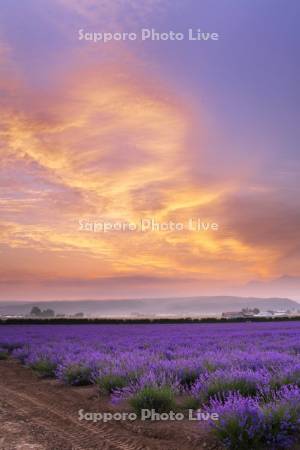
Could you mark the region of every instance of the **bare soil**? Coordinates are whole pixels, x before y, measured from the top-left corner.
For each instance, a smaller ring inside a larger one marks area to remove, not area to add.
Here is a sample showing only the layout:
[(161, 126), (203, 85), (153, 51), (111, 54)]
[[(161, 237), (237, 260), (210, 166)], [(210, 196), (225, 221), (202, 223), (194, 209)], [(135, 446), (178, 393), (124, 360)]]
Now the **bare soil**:
[(187, 420), (177, 422), (143, 422), (139, 420), (132, 422), (127, 421), (99, 422), (95, 423), (84, 421), (79, 421), (78, 410), (83, 409), (90, 412), (117, 412), (105, 398), (101, 398), (94, 387), (76, 388), (65, 386), (56, 381), (41, 379), (31, 370), (23, 367), (14, 360), (0, 361), (0, 450), (91, 450), (95, 449), (112, 450), (207, 450), (218, 449), (217, 445), (198, 422), (191, 422)]

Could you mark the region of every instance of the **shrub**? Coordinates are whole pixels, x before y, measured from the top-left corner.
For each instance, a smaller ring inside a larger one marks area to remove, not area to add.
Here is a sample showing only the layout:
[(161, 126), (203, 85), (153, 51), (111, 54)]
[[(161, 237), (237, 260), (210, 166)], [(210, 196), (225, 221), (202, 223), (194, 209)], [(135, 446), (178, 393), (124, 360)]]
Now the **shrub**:
[(208, 372), (213, 372), (217, 369), (217, 365), (210, 361), (205, 361), (203, 364), (203, 369)]
[(201, 400), (203, 403), (213, 397), (217, 395), (222, 398), (225, 398), (228, 393), (234, 391), (239, 393), (244, 396), (255, 396), (258, 390), (256, 383), (252, 380), (248, 380), (244, 378), (237, 379), (216, 379), (211, 381), (207, 386), (204, 391), (201, 395)]
[(290, 448), (299, 434), (300, 428), (300, 389), (296, 386), (284, 386), (273, 395), (273, 402), (263, 407), (265, 422), (265, 436), (266, 444), (271, 448)]
[(237, 393), (230, 393), (224, 402), (219, 399), (212, 399), (207, 411), (219, 414), (219, 420), (210, 422), (215, 435), (227, 449), (234, 450), (242, 450), (257, 449), (261, 448), (261, 444), (264, 430), (263, 415), (258, 403), (255, 399), (250, 398), (246, 398)]
[(198, 410), (201, 404), (200, 400), (199, 399), (192, 396), (187, 396), (189, 397), (184, 398), (181, 404), (181, 408), (184, 410), (192, 409), (193, 410)]
[(30, 354), (30, 349), (27, 347), (29, 346), (24, 346), (20, 348), (18, 348), (12, 351), (12, 357), (15, 358), (21, 362), (21, 364), (25, 364)]
[(0, 360), (5, 360), (7, 359), (9, 355), (8, 351), (4, 350), (5, 349), (0, 349)]
[(121, 389), (122, 389), (127, 386), (128, 382), (128, 381), (125, 376), (117, 375), (105, 375), (97, 380), (97, 383), (101, 392), (103, 392), (107, 394), (111, 394), (115, 391)]
[(91, 369), (88, 367), (84, 365), (80, 364), (69, 365), (64, 371), (63, 374), (63, 379), (67, 384), (75, 386), (83, 386), (91, 384)]
[(18, 343), (11, 343), (5, 342), (7, 343), (1, 343), (1, 347), (6, 350), (7, 350), (8, 353), (12, 353), (11, 352), (22, 347), (22, 344)]
[(180, 385), (184, 387), (189, 389), (196, 381), (199, 375), (199, 373), (195, 370), (183, 369), (181, 373), (179, 373)]
[(294, 443), (299, 436), (300, 426), (300, 389), (296, 386), (284, 386), (278, 391), (272, 393), (273, 401), (266, 404), (259, 404), (258, 399), (246, 398), (237, 393), (230, 393), (224, 401), (216, 398), (211, 400), (209, 406), (205, 408), (207, 412), (213, 412), (219, 414), (219, 421), (211, 421), (210, 424), (216, 437), (221, 441), (225, 448), (232, 450), (242, 449), (246, 450), (253, 449), (283, 449), (292, 448)]
[(270, 386), (275, 390), (279, 390), (282, 386), (287, 385), (296, 385), (300, 388), (300, 369), (298, 365), (297, 367), (292, 369), (288, 369), (285, 373), (280, 373), (274, 376), (270, 381)]
[(191, 392), (196, 398), (199, 397), (202, 403), (206, 403), (210, 398), (217, 397), (224, 400), (230, 392), (238, 392), (243, 396), (255, 397), (269, 382), (269, 374), (263, 370), (259, 371), (245, 370), (241, 370), (234, 368), (233, 369), (227, 370), (222, 369), (218, 370), (212, 374), (207, 373), (200, 376), (196, 382), (192, 387)]
[(153, 409), (159, 413), (168, 412), (175, 408), (175, 402), (174, 395), (171, 389), (167, 387), (156, 388), (154, 387), (145, 387), (130, 399), (130, 403), (136, 413), (140, 415), (142, 409)]
[(272, 448), (289, 448), (293, 443), (295, 438), (295, 434), (299, 425), (299, 416), (293, 411), (291, 411), (288, 405), (278, 405), (264, 409), (266, 426), (265, 431), (265, 439), (267, 444)]
[(39, 359), (34, 362), (30, 363), (30, 367), (34, 370), (43, 378), (51, 378), (55, 376), (55, 373), (57, 365), (56, 363), (48, 359), (43, 358), (45, 359)]

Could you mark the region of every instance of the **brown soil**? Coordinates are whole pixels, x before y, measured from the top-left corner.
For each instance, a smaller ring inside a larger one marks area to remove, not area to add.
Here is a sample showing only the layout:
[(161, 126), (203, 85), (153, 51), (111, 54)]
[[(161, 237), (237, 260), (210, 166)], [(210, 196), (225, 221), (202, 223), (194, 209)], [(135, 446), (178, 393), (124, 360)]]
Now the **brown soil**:
[(211, 439), (204, 428), (199, 423), (186, 420), (179, 422), (140, 422), (116, 421), (107, 423), (99, 422), (95, 423), (78, 420), (78, 410), (83, 409), (90, 412), (116, 412), (106, 399), (100, 398), (94, 387), (74, 388), (62, 385), (52, 380), (42, 380), (30, 370), (20, 366), (16, 361), (0, 361), (0, 450), (91, 450), (95, 449), (112, 450), (185, 450), (218, 449), (217, 445)]

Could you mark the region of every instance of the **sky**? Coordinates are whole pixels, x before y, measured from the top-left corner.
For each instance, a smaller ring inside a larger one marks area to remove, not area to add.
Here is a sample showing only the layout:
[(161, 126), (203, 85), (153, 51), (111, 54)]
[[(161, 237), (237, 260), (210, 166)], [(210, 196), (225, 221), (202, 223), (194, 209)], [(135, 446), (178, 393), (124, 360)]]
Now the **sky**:
[[(299, 0), (253, 0), (249, 2), (237, 0), (102, 0), (1, 0), (0, 10), (0, 301), (161, 297), (204, 295), (283, 296), (300, 300), (300, 265), (299, 46), (298, 20), (300, 9)], [(89, 33), (136, 33), (137, 40), (91, 41), (79, 38), (79, 30)], [(182, 41), (142, 40), (140, 31), (145, 28), (167, 33), (171, 30), (185, 34)], [(187, 37), (189, 28), (219, 35), (219, 40), (190, 41)], [(92, 231), (93, 224), (125, 224), (122, 230)], [(166, 225), (167, 229), (140, 230), (138, 225), (144, 220)], [(190, 221), (218, 225), (218, 230), (189, 229)], [(181, 230), (170, 230), (170, 223), (180, 224)], [(127, 224), (137, 224), (137, 230), (128, 230)]]

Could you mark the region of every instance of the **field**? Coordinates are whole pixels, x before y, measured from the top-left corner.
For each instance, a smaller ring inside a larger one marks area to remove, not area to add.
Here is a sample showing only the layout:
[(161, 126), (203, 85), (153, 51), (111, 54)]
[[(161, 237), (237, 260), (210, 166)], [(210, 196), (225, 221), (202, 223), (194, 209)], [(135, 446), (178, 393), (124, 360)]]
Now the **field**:
[[(176, 429), (185, 428), (189, 410), (200, 410), (207, 415), (205, 420), (193, 421), (192, 435), (199, 428), (199, 437), (203, 436), (203, 430), (222, 446), (229, 449), (265, 449), (296, 448), (299, 434), (300, 408), (300, 322), (281, 322), (275, 323), (153, 325), (6, 325), (0, 326), (0, 369), (4, 370), (16, 360), (30, 369), (24, 379), (35, 372), (40, 379), (40, 387), (49, 378), (57, 378), (59, 386), (72, 386), (71, 390), (80, 392), (83, 405), (90, 394), (89, 385), (97, 394), (102, 410), (134, 412), (138, 417), (143, 409), (154, 409), (160, 413), (173, 411), (184, 414), (185, 420), (176, 422)], [(160, 428), (162, 423), (151, 423), (152, 427)], [(26, 370), (19, 366), (9, 370)], [(144, 448), (156, 448), (145, 444)], [(186, 448), (194, 448), (192, 443)], [(74, 420), (78, 419), (74, 411)], [(139, 418), (135, 426), (141, 422)]]

